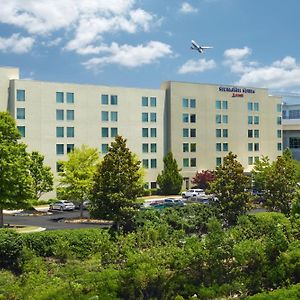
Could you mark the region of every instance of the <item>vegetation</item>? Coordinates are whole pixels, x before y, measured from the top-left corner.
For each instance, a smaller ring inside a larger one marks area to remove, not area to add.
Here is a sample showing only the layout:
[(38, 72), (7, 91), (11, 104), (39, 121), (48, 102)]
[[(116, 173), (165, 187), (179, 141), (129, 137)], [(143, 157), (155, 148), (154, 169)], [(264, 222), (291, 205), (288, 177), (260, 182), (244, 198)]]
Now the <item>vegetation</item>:
[(197, 171), (193, 179), (192, 180), (192, 184), (194, 184), (197, 188), (205, 190), (209, 187), (209, 184), (213, 181), (215, 177), (214, 175), (214, 171), (208, 170), (202, 170), (201, 172)]
[(164, 164), (164, 168), (161, 173), (161, 174), (158, 175), (157, 180), (158, 186), (159, 184), (160, 193), (164, 195), (176, 195), (180, 193), (182, 185), (183, 178), (180, 173), (181, 170), (178, 167), (177, 161), (173, 157), (173, 156), (172, 152), (170, 152), (163, 158)]

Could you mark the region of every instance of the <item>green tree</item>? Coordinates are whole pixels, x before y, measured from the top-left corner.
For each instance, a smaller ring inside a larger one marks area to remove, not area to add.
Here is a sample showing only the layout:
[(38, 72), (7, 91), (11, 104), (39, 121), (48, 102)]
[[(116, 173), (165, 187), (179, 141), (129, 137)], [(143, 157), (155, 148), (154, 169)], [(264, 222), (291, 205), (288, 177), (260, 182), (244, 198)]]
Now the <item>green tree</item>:
[(266, 181), (269, 173), (271, 169), (271, 163), (268, 157), (264, 156), (260, 159), (255, 161), (254, 167), (252, 171), (253, 188), (258, 191), (262, 192), (266, 190)]
[(237, 156), (231, 152), (225, 157), (223, 164), (217, 167), (215, 174), (215, 178), (213, 182), (211, 182), (208, 192), (215, 195), (215, 204), (219, 210), (225, 222), (229, 225), (235, 224), (238, 216), (245, 213), (247, 209), (247, 203), (250, 197), (250, 193), (247, 191), (250, 186), (250, 179), (243, 172), (244, 170), (242, 165), (236, 160)]
[(75, 148), (72, 152), (68, 153), (68, 161), (61, 161), (62, 168), (62, 172), (59, 172), (60, 180), (60, 185), (57, 190), (59, 196), (63, 199), (67, 199), (71, 200), (80, 205), (80, 215), (83, 216), (83, 202), (89, 199), (91, 191), (93, 184), (93, 179), (97, 166), (99, 162), (99, 154), (97, 148), (90, 148), (86, 145), (82, 145), (81, 148)]
[(40, 152), (34, 151), (30, 154), (30, 164), (29, 168), (33, 181), (34, 198), (39, 199), (42, 195), (43, 194), (49, 192), (53, 190), (53, 183), (54, 179), (53, 174), (50, 167), (44, 165), (44, 156), (39, 153)]
[(273, 163), (272, 166), (268, 172), (265, 183), (266, 187), (266, 191), (264, 194), (266, 202), (265, 205), (269, 210), (274, 211), (278, 211), (283, 213), (287, 215), (290, 213), (291, 205), (296, 193), (296, 189), (297, 185), (296, 180), (296, 174), (295, 165), (293, 161), (291, 151), (287, 148), (283, 153), (283, 155), (278, 157)]
[(141, 194), (143, 189), (140, 178), (141, 174), (140, 169), (140, 163), (126, 146), (126, 140), (120, 136), (117, 136), (109, 148), (108, 152), (101, 163), (98, 167), (94, 179), (94, 184), (92, 192), (92, 215), (98, 217), (114, 221), (117, 229), (121, 226), (128, 229), (137, 210), (138, 209), (137, 198)]
[(176, 160), (177, 159), (173, 158), (173, 155), (171, 151), (163, 158), (164, 164), (164, 168), (157, 178), (157, 182), (159, 186), (161, 193), (165, 195), (172, 195), (179, 194), (180, 190), (181, 190), (183, 178), (179, 171), (181, 171), (178, 167), (178, 165)]
[(29, 167), (30, 159), (28, 154), (26, 151), (26, 145), (18, 142), (20, 135), (18, 131), (14, 120), (8, 112), (0, 112), (0, 227), (4, 226), (3, 217), (3, 209), (8, 209), (21, 208), (25, 207), (32, 196), (32, 177), (30, 176)]

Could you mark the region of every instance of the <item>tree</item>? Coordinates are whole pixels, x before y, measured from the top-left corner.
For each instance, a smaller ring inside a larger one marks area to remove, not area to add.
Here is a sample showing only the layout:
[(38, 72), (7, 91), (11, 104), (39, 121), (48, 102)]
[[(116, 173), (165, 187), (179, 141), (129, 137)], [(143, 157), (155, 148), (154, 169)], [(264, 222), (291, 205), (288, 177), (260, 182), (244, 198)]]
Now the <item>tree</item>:
[(157, 178), (157, 182), (159, 186), (161, 193), (165, 195), (172, 195), (179, 194), (180, 190), (181, 190), (183, 178), (181, 174), (180, 173), (181, 169), (178, 169), (178, 165), (176, 160), (177, 159), (173, 158), (173, 155), (171, 151), (163, 158), (164, 164), (164, 168)]
[(224, 159), (223, 164), (217, 167), (215, 174), (215, 178), (213, 182), (211, 182), (208, 192), (214, 194), (216, 198), (214, 202), (218, 209), (226, 224), (231, 225), (236, 223), (238, 216), (245, 213), (247, 209), (247, 203), (250, 197), (250, 193), (247, 191), (250, 186), (250, 179), (243, 172), (244, 170), (242, 165), (236, 160), (237, 156), (230, 152)]
[(264, 192), (266, 189), (266, 181), (271, 169), (271, 163), (268, 157), (264, 156), (260, 159), (255, 161), (254, 167), (252, 171), (253, 189), (260, 192)]
[(93, 184), (93, 179), (97, 166), (99, 162), (99, 154), (97, 148), (89, 148), (88, 146), (82, 145), (81, 148), (75, 148), (72, 152), (68, 153), (68, 161), (61, 161), (62, 167), (62, 172), (59, 173), (60, 179), (60, 185), (58, 191), (59, 196), (63, 199), (67, 199), (71, 200), (80, 205), (80, 214), (82, 218), (83, 212), (83, 202), (89, 199), (91, 194), (90, 195)]
[(121, 225), (124, 229), (128, 229), (138, 208), (137, 197), (141, 194), (143, 189), (140, 178), (141, 174), (140, 169), (140, 163), (126, 146), (126, 139), (120, 136), (117, 136), (109, 148), (108, 152), (104, 157), (103, 161), (99, 165), (95, 174), (94, 180), (94, 184), (92, 192), (92, 208), (91, 212), (93, 216), (114, 221), (116, 228), (119, 229)]
[(32, 177), (30, 176), (29, 167), (30, 159), (28, 154), (26, 151), (26, 145), (18, 142), (20, 136), (14, 120), (8, 112), (0, 112), (0, 228), (4, 226), (3, 217), (3, 209), (23, 208), (27, 205), (28, 201), (32, 196)]
[(214, 172), (210, 170), (202, 170), (200, 173), (198, 170), (192, 180), (192, 184), (196, 185), (197, 187), (198, 188), (206, 190), (209, 187), (210, 181), (211, 183), (214, 179)]
[(283, 153), (283, 155), (278, 157), (276, 161), (274, 161), (271, 167), (268, 172), (265, 183), (266, 187), (266, 191), (264, 194), (266, 202), (265, 205), (269, 210), (274, 211), (278, 211), (283, 213), (289, 216), (291, 205), (296, 193), (297, 182), (296, 184), (296, 174), (295, 165), (293, 161), (291, 151), (287, 148)]
[(30, 163), (29, 168), (33, 181), (34, 198), (39, 199), (42, 195), (43, 194), (49, 192), (53, 190), (53, 182), (54, 178), (50, 167), (48, 166), (44, 166), (44, 156), (39, 153), (40, 152), (34, 151), (30, 154)]

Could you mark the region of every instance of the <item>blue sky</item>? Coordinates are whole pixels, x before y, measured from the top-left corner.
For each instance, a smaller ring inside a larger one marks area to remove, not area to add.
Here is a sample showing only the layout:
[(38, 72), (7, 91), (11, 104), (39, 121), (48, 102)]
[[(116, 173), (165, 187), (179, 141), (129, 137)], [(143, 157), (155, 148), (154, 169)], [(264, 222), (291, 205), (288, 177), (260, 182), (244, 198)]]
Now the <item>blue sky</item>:
[[(158, 88), (162, 81), (169, 80), (223, 84), (270, 88), (270, 90), (300, 93), (300, 0), (190, 0), (186, 1), (172, 0), (46, 0), (0, 0), (0, 65), (20, 67), (21, 77), (39, 80), (154, 88)], [(214, 47), (203, 54), (190, 50), (190, 39)]]

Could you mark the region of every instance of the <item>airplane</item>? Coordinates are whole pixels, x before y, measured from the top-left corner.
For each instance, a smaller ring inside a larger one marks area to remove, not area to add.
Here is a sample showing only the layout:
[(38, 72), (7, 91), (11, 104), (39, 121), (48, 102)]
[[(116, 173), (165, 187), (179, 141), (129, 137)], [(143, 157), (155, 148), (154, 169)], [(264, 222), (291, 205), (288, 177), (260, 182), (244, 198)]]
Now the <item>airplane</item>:
[(203, 50), (214, 48), (210, 46), (201, 46), (197, 44), (194, 40), (191, 40), (192, 45), (191, 48), (192, 50), (196, 50), (200, 53), (202, 53), (205, 51)]

